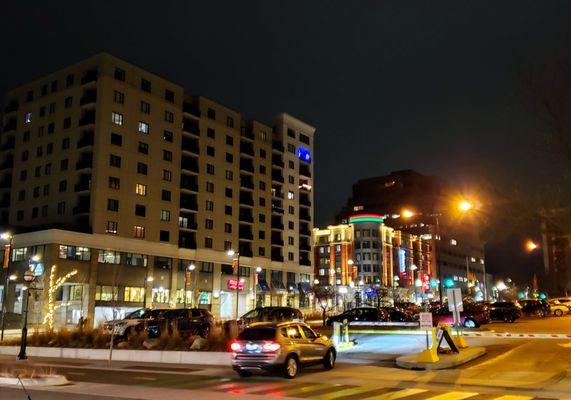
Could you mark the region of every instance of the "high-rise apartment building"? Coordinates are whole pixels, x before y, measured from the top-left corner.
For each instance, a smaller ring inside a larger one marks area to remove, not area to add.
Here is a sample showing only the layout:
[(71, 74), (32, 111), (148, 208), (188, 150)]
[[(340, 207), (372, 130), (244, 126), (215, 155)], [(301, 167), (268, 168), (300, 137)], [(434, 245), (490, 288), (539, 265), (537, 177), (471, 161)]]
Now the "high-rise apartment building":
[[(241, 313), (256, 304), (306, 305), (306, 286), (299, 283), (312, 281), (310, 234), (313, 227), (313, 127), (285, 113), (278, 115), (272, 125), (244, 118), (242, 114), (202, 96), (190, 95), (179, 85), (108, 54), (101, 53), (7, 92), (0, 148), (0, 223), (15, 234), (10, 268), (18, 277), (7, 289), (8, 311), (21, 309), (22, 273), (32, 254), (42, 253), (40, 280), (45, 281), (53, 264), (59, 275), (78, 270), (57, 296), (62, 303), (58, 317), (59, 323), (73, 323), (81, 316), (97, 322), (110, 317), (112, 308), (124, 312), (144, 306), (171, 306), (194, 305), (207, 308), (222, 319), (235, 317), (236, 302)], [(240, 268), (234, 268), (228, 249), (239, 254)], [(39, 293), (36, 306), (41, 309), (47, 298)]]

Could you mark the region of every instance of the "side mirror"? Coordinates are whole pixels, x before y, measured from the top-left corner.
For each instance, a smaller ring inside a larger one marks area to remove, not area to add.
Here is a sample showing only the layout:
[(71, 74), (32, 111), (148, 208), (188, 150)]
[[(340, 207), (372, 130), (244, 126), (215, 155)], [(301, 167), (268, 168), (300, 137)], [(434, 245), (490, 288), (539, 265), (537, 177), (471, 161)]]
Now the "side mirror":
[(320, 333), (316, 332), (316, 338), (320, 338), (322, 335)]

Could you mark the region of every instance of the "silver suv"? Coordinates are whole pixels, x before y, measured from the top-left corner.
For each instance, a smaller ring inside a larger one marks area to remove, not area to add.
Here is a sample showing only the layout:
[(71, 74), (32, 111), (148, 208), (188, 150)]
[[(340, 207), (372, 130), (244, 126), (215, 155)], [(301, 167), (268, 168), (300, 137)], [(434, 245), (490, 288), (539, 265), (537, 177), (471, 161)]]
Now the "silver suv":
[(335, 366), (336, 352), (333, 342), (326, 337), (314, 332), (306, 323), (296, 322), (284, 322), (282, 323), (254, 323), (240, 333), (235, 341), (231, 343), (230, 347), (232, 351), (232, 367), (241, 377), (250, 377), (254, 371), (277, 371), (282, 373), (284, 377), (291, 379), (296, 376), (302, 365), (321, 364), (327, 369), (331, 369)]

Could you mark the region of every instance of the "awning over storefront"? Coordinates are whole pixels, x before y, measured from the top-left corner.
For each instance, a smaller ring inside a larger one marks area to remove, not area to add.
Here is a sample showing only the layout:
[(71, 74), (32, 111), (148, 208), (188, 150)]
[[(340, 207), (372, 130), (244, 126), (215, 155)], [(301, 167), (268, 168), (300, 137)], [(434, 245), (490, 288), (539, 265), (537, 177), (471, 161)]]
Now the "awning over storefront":
[(259, 290), (264, 291), (270, 291), (270, 288), (266, 280), (260, 279), (258, 281), (258, 286)]
[(283, 283), (284, 282), (277, 281), (273, 281), (271, 284), (272, 289), (273, 289), (276, 291), (285, 291), (286, 289)]
[(296, 293), (298, 292), (298, 288), (295, 282), (288, 282), (287, 284), (287, 288), (288, 292), (292, 293)]

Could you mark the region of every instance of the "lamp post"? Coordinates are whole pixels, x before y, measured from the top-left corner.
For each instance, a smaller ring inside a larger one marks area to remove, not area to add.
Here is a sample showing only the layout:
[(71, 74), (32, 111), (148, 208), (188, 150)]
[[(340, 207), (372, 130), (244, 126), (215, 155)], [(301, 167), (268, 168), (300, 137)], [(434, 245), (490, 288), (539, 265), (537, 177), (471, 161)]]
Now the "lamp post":
[(254, 295), (253, 308), (255, 309), (257, 306), (257, 287), (259, 278), (259, 274), (262, 270), (262, 268), (261, 267), (257, 267), (255, 270), (255, 274), (254, 276), (255, 278), (253, 284)]
[[(183, 297), (184, 295), (184, 308), (188, 307), (187, 306), (187, 288), (189, 285), (189, 283), (187, 279), (187, 273), (185, 270)], [(188, 266), (188, 277), (192, 283), (192, 278), (191, 273), (195, 270), (196, 266), (192, 263)], [(191, 308), (192, 306), (192, 297), (191, 299)], [(192, 289), (191, 288), (191, 293), (193, 293)]]
[[(154, 278), (151, 276), (147, 276), (144, 281), (143, 301), (143, 307), (145, 310), (146, 306), (147, 288), (148, 283), (149, 283), (153, 282)], [(152, 307), (152, 294), (151, 296), (151, 309)]]
[(25, 290), (25, 301), (23, 321), (22, 331), (21, 338), (21, 344), (20, 351), (18, 355), (18, 360), (23, 360), (27, 359), (26, 353), (27, 337), (27, 324), (29, 301), (30, 293), (30, 289), (29, 285), (35, 280), (35, 275), (32, 270), (28, 269), (24, 274), (24, 282), (28, 285)]
[(0, 237), (3, 241), (8, 242), (4, 247), (4, 251), (8, 251), (7, 259), (5, 269), (6, 267), (6, 276), (4, 288), (2, 298), (2, 312), (0, 324), (1, 333), (0, 334), (0, 341), (3, 341), (4, 337), (5, 325), (5, 316), (7, 312), (7, 297), (11, 274), (10, 273), (11, 261), (11, 257), (13, 245), (13, 236), (9, 233), (1, 233)]
[(236, 284), (236, 320), (240, 319), (239, 318), (239, 294), (240, 272), (240, 266), (239, 259), (240, 261), (240, 256), (239, 252), (235, 252), (235, 251), (231, 249), (226, 253), (231, 257), (233, 257), (233, 263), (236, 263), (236, 277), (237, 275)]

